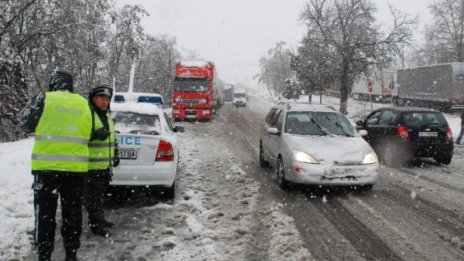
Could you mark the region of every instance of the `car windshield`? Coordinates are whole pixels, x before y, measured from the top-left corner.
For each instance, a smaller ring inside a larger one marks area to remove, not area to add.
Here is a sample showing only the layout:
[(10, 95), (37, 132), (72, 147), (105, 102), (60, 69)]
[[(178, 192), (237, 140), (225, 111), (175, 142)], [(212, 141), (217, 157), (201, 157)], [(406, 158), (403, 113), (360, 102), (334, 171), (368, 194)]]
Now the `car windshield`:
[(426, 127), (435, 125), (440, 126), (447, 126), (447, 122), (442, 113), (438, 112), (409, 112), (402, 115), (402, 121), (405, 126), (410, 127)]
[(208, 89), (208, 83), (207, 78), (196, 78), (180, 77), (176, 77), (174, 83), (174, 89), (175, 91), (186, 92), (200, 92), (207, 91)]
[(340, 113), (330, 112), (306, 112), (289, 112), (287, 115), (285, 130), (288, 134), (311, 135), (336, 135), (347, 136), (351, 137), (355, 136), (355, 130), (348, 120)]
[(243, 93), (235, 93), (234, 96), (234, 98), (244, 98), (247, 96)]
[(116, 112), (112, 112), (112, 117), (115, 123), (115, 128), (117, 132), (124, 133), (147, 134), (155, 135), (159, 135), (161, 129), (160, 124), (160, 120), (158, 115), (151, 115), (129, 112), (118, 111)]

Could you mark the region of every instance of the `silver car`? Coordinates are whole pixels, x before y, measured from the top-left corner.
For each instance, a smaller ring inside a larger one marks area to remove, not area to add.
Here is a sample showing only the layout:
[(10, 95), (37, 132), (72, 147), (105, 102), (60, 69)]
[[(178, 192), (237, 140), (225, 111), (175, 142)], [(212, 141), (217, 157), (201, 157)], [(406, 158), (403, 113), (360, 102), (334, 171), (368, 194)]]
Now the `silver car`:
[(326, 105), (306, 103), (280, 103), (269, 111), (266, 118), (260, 141), (260, 151), (259, 160), (262, 167), (270, 165), (275, 169), (279, 186), (285, 188), (291, 183), (346, 186), (361, 186), (365, 189), (369, 189), (377, 182), (379, 165), (376, 153), (354, 128), (345, 116), (330, 106)]

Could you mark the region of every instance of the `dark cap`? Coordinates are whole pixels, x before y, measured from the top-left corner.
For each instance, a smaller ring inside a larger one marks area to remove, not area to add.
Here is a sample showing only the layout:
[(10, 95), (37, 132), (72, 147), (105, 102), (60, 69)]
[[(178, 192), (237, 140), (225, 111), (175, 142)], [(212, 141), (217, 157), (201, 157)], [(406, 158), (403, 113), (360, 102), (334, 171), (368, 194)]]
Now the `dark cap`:
[(89, 99), (91, 99), (95, 96), (106, 96), (110, 98), (111, 98), (113, 93), (113, 89), (108, 85), (106, 84), (102, 84), (104, 85), (100, 85), (91, 89), (89, 93)]
[(74, 91), (73, 82), (73, 78), (70, 73), (69, 73), (65, 71), (55, 71), (50, 78), (49, 87), (49, 91), (54, 91), (63, 90)]

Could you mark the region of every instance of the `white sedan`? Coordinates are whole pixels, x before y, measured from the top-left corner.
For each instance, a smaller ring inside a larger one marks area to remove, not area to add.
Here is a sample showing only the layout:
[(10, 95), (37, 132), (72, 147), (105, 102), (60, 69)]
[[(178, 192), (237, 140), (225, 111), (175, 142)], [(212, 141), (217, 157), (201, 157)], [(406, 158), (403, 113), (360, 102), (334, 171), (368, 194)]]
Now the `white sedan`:
[(115, 123), (116, 138), (119, 145), (119, 154), (120, 162), (119, 166), (114, 168), (112, 180), (110, 185), (117, 186), (160, 186), (164, 187), (166, 198), (173, 198), (175, 194), (175, 182), (179, 158), (178, 143), (176, 132), (183, 132), (184, 128), (179, 126), (173, 127), (170, 119), (166, 112), (162, 109), (152, 104), (140, 103), (111, 103), (111, 116)]

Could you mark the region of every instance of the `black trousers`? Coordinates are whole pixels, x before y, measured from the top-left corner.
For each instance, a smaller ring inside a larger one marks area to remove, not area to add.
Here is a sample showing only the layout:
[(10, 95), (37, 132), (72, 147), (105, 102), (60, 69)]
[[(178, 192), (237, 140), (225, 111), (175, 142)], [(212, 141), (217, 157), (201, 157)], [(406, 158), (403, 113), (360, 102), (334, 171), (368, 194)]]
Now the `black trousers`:
[(104, 194), (108, 187), (111, 180), (111, 172), (109, 168), (105, 170), (90, 170), (84, 181), (84, 205), (88, 213), (89, 224), (91, 228), (95, 228), (103, 225), (102, 222), (105, 218), (104, 217), (103, 202), (104, 204)]
[(47, 173), (34, 174), (34, 182), (32, 187), (34, 191), (35, 229), (35, 241), (39, 256), (39, 260), (49, 260), (54, 248), (54, 244), (56, 224), (56, 213), (58, 202), (58, 198), (60, 198), (62, 217), (62, 221), (61, 232), (63, 239), (64, 246), (66, 251), (76, 251), (80, 246), (80, 237), (82, 229), (82, 194), (84, 173), (49, 172)]

